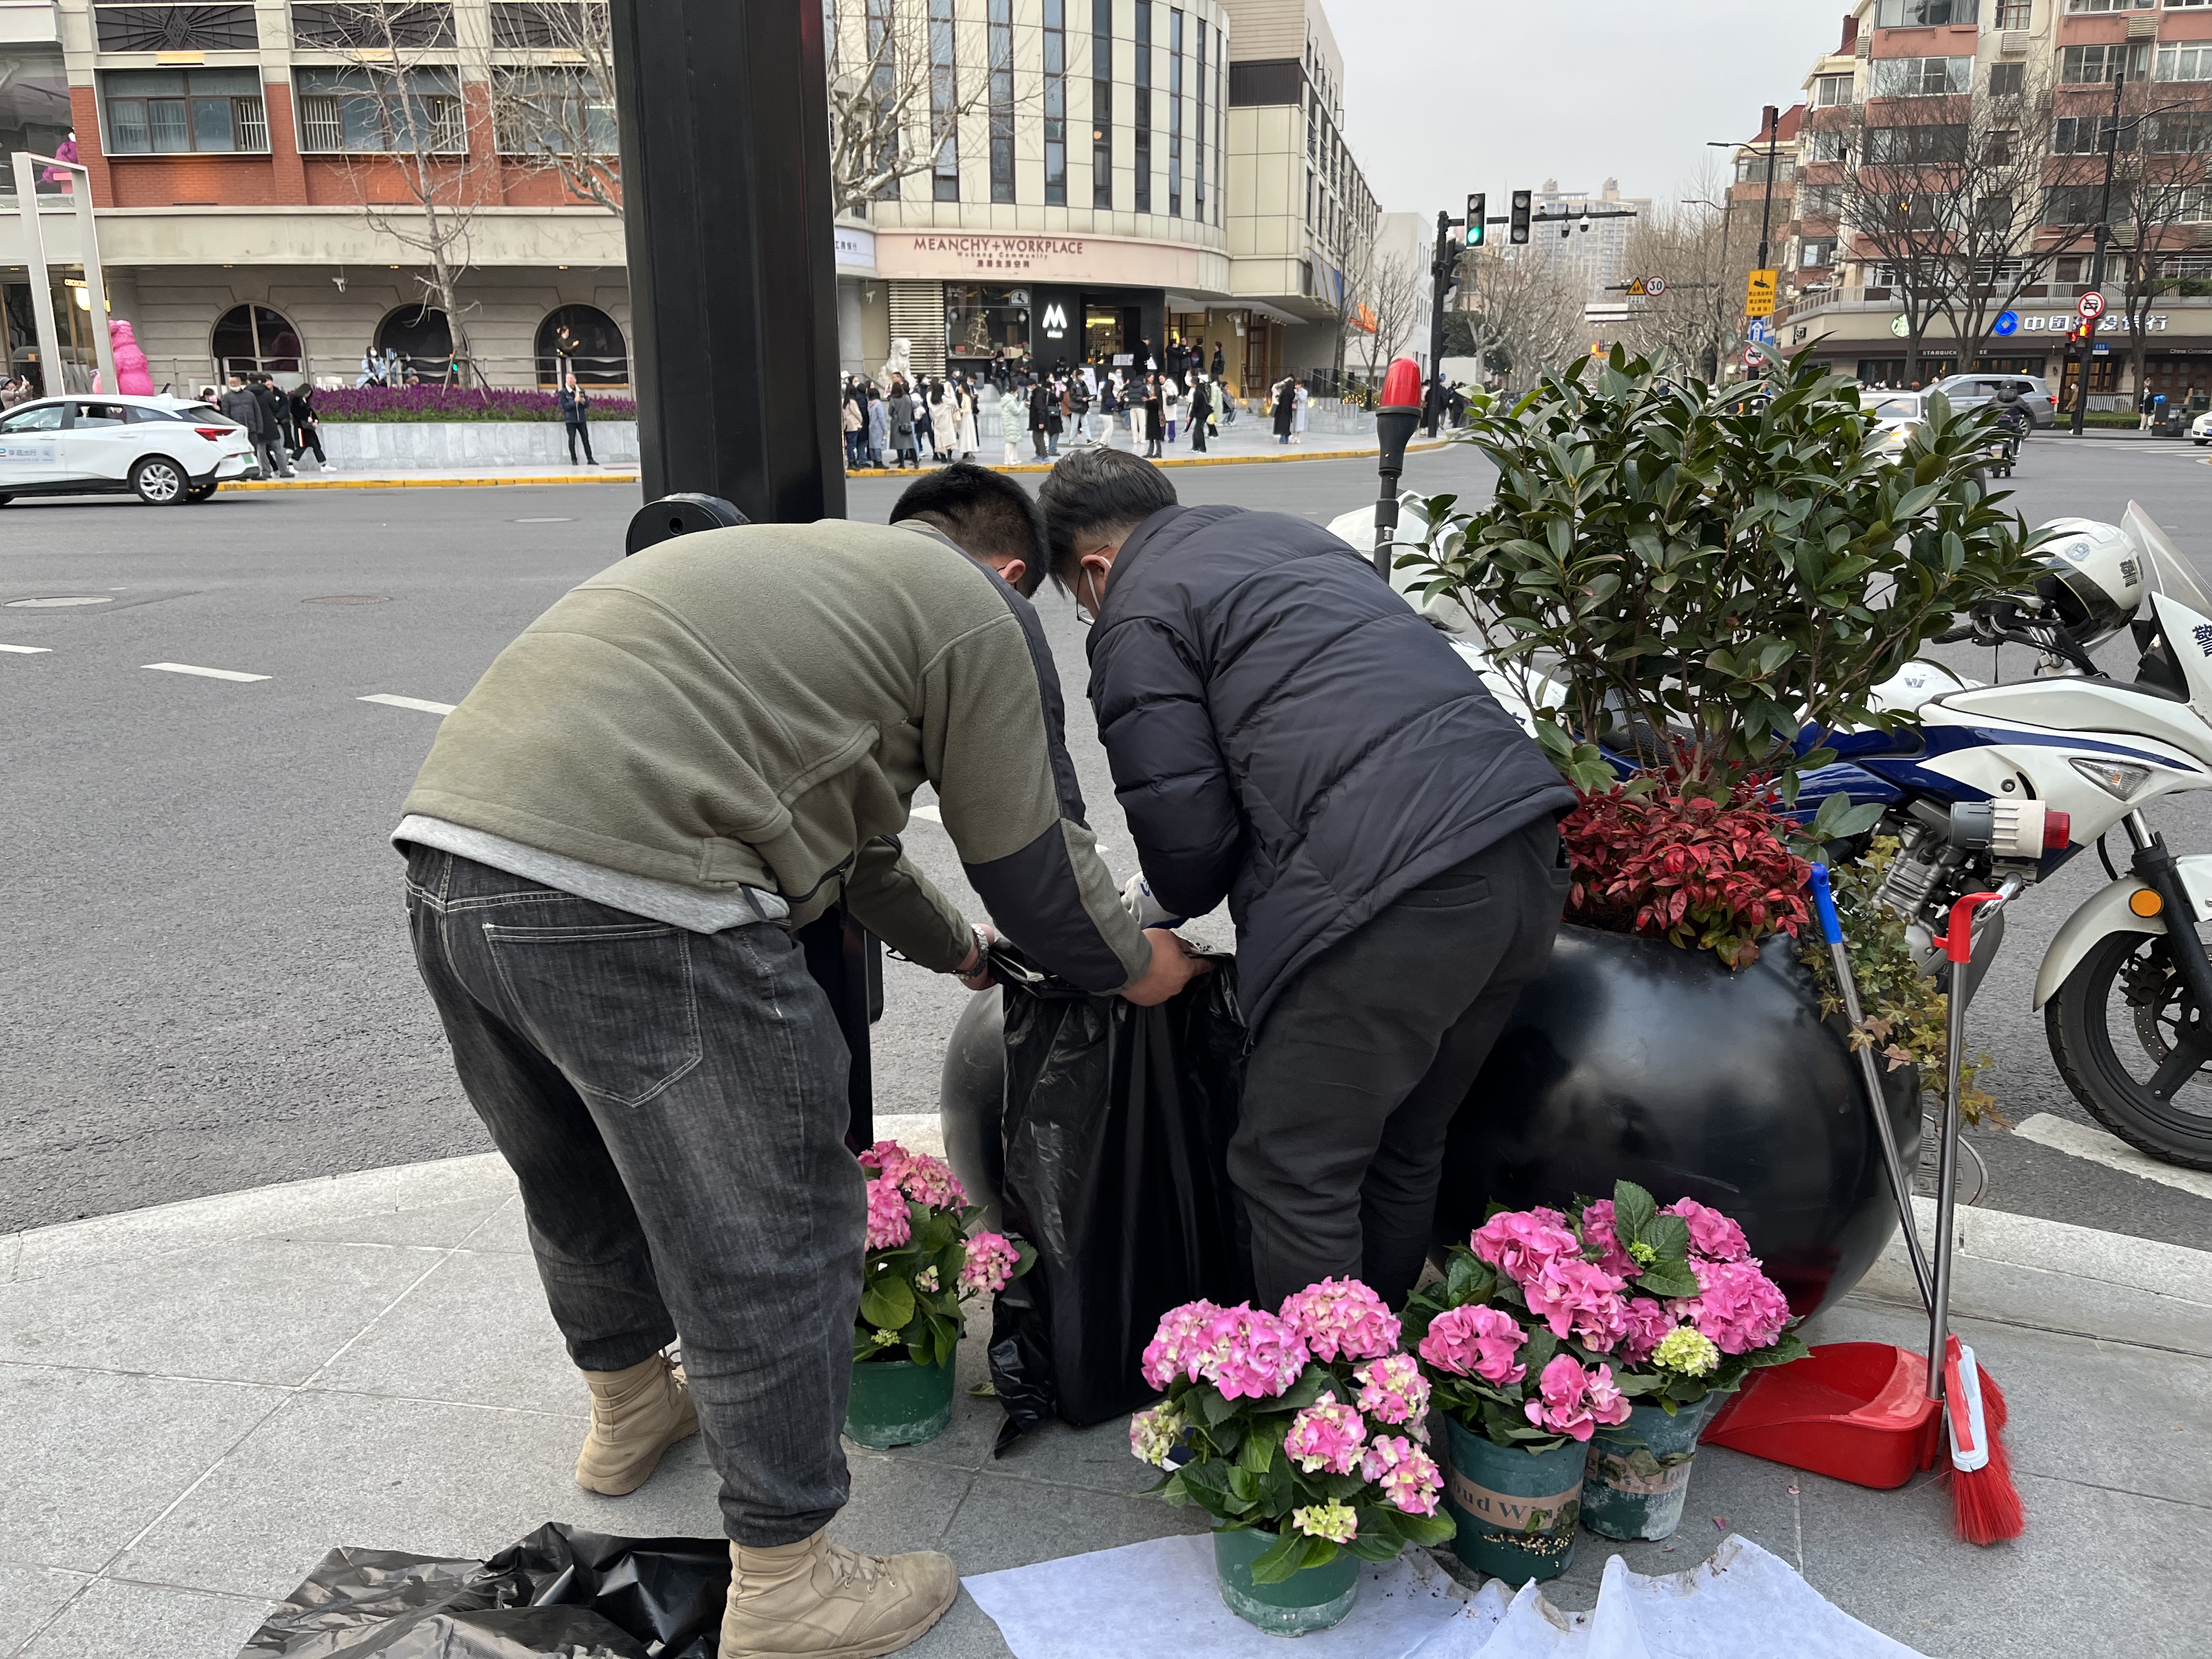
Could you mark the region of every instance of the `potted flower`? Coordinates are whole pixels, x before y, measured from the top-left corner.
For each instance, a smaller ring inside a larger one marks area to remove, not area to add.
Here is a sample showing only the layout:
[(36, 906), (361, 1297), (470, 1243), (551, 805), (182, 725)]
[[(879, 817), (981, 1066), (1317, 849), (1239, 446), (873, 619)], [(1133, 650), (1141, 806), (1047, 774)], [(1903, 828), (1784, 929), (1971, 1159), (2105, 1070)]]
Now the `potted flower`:
[[(1455, 1127), (1439, 1215), (1439, 1237), (1465, 1237), (1490, 1204), (1559, 1207), (1621, 1176), (1675, 1187), (1692, 1170), (1691, 1198), (1729, 1210), (1801, 1314), (1838, 1296), (1870, 1265), (1895, 1223), (1844, 1030), (1823, 1021), (1821, 986), (1787, 945), (1803, 919), (1804, 866), (1792, 837), (1856, 852), (1881, 809), (1820, 791), (1833, 733), (1911, 719), (1883, 708), (1875, 692), (1978, 599), (2032, 584), (2026, 526), (1978, 480), (1984, 417), (1939, 410), (1899, 459), (1870, 453), (1871, 422), (1849, 380), (1802, 358), (1754, 389), (1710, 387), (1619, 351), (1551, 375), (1518, 403), (1490, 402), (1456, 435), (1498, 466), (1499, 484), (1488, 505), (1433, 497), (1419, 515), (1427, 528), (1398, 562), (1485, 657), (1583, 803), (1563, 824), (1574, 885), (1550, 970), (1525, 992)], [(1890, 1109), (1901, 1142), (1917, 1133), (1917, 1079), (1897, 1072)]]
[(1780, 1291), (1742, 1249), (1742, 1234), (1727, 1218), (1691, 1201), (1660, 1212), (1644, 1188), (1620, 1182), (1611, 1200), (1582, 1205), (1575, 1213), (1545, 1208), (1494, 1213), (1449, 1256), (1445, 1278), (1411, 1299), (1407, 1321), (1448, 1426), (1447, 1502), (1459, 1524), (1453, 1548), (1469, 1565), (1515, 1583), (1559, 1576), (1571, 1564), (1577, 1520), (1611, 1537), (1666, 1537), (1678, 1523), (1705, 1401), (1735, 1386), (1752, 1366), (1785, 1362), (1805, 1352)]
[(1440, 1474), (1425, 1449), (1428, 1386), (1413, 1358), (1398, 1351), (1401, 1324), (1366, 1285), (1328, 1279), (1286, 1299), (1279, 1314), (1198, 1301), (1169, 1311), (1142, 1358), (1144, 1377), (1166, 1398), (1131, 1419), (1131, 1449), (1139, 1459), (1167, 1471), (1156, 1490), (1171, 1503), (1201, 1506), (1212, 1518), (1218, 1587), (1224, 1604), (1241, 1618), (1273, 1634), (1297, 1636), (1339, 1624), (1355, 1604), (1359, 1561), (1388, 1561), (1407, 1544), (1436, 1545), (1452, 1535), (1451, 1520), (1437, 1514)]
[(943, 1161), (885, 1139), (859, 1157), (867, 1179), (866, 1248), (845, 1431), (858, 1443), (879, 1449), (927, 1442), (951, 1421), (954, 1389), (953, 1359), (963, 1329), (961, 1302), (969, 1297), (994, 1294), (1034, 1263), (1034, 1248), (991, 1231), (969, 1232), (984, 1211), (968, 1205), (963, 1186)]

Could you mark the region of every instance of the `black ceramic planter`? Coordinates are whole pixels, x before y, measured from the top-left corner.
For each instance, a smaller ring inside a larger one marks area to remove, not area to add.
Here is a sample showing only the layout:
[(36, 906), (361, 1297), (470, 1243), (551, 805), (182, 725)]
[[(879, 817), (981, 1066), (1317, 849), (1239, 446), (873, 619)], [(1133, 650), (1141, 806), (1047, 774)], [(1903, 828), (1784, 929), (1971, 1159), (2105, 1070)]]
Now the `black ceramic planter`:
[[(1770, 941), (1756, 965), (1731, 973), (1711, 953), (1570, 926), (1562, 927), (1548, 971), (1526, 991), (1452, 1129), (1437, 1208), (1439, 1242), (1463, 1242), (1492, 1201), (1515, 1209), (1609, 1194), (1618, 1177), (1644, 1185), (1664, 1203), (1690, 1196), (1735, 1218), (1796, 1313), (1808, 1316), (1844, 1294), (1868, 1270), (1896, 1227), (1895, 1208), (1842, 1024), (1823, 1021), (1815, 983), (1788, 939)], [(1917, 1079), (1903, 1069), (1890, 1075), (1890, 1118), (1910, 1170), (1920, 1133)]]

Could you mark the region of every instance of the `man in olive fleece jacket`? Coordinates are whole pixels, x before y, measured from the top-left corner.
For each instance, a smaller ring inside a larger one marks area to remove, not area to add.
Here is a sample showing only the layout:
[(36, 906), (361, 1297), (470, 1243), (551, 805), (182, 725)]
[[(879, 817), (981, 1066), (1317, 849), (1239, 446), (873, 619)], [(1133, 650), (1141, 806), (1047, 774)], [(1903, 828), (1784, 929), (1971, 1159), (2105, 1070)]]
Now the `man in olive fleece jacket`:
[[(790, 931), (836, 902), (914, 962), (984, 983), (983, 939), (908, 860), (897, 842), (916, 788), (930, 782), (970, 883), (1024, 951), (1085, 989), (1164, 1001), (1196, 969), (1169, 933), (1140, 932), (1098, 858), (1061, 738), (1060, 686), (1034, 611), (984, 560), (1032, 586), (1043, 568), (1040, 520), (1020, 486), (988, 474), (937, 486), (942, 509), (888, 528), (830, 521), (701, 532), (631, 556), (572, 590), (505, 649), (441, 729), (393, 836), (407, 855), (410, 929), (469, 1097), (516, 1172), (550, 1306), (594, 1399), (578, 1481), (607, 1493), (641, 1485), (664, 1449), (703, 1420), (735, 1562), (723, 1653), (886, 1652), (929, 1628), (957, 1590), (951, 1563), (931, 1554), (871, 1563), (829, 1543), (823, 1530), (848, 1492), (840, 1443), (866, 1241), (864, 1177), (845, 1144), (847, 1050)], [(684, 1368), (673, 1371), (659, 1352), (681, 1334)]]

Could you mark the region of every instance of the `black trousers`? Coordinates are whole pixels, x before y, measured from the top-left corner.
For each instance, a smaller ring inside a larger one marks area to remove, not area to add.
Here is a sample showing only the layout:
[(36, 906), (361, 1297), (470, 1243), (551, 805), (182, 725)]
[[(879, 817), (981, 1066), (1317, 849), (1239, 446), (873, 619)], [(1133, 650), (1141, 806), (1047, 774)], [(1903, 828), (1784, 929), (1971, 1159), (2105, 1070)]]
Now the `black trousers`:
[(1547, 967), (1569, 883), (1553, 821), (1546, 817), (1413, 890), (1306, 964), (1270, 1007), (1248, 1062), (1241, 1115), (1228, 1160), (1249, 1232), (1258, 1306), (1267, 1307), (1327, 1276), (1360, 1278), (1395, 1308), (1410, 1294), (1425, 1260), (1447, 1132), (1523, 988)]
[(592, 465), (597, 465), (592, 453), (587, 422), (569, 420), (565, 424), (569, 464), (573, 466), (576, 462), (577, 446), (580, 441), (586, 462)]

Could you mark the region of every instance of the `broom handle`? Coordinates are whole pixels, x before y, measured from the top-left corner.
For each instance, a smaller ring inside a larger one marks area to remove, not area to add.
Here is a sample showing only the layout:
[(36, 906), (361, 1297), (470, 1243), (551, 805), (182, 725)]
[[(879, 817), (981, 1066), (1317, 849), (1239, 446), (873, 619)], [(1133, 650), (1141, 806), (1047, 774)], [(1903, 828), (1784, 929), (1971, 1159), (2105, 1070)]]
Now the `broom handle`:
[[(1889, 1183), (1895, 1200), (1904, 1237), (1924, 1306), (1932, 1312), (1934, 1291), (1930, 1267), (1919, 1237), (1911, 1200), (1911, 1187), (1887, 1113), (1880, 1070), (1870, 1043), (1853, 1045)], [(1857, 1035), (1863, 1015), (1846, 948), (1833, 902), (1829, 872), (1823, 864), (1812, 866), (1811, 884), (1816, 908), (1851, 1030)]]
[(1942, 1400), (1953, 1265), (1956, 1173), (1962, 1110), (1962, 1085), (1967, 970), (1972, 960), (1978, 909), (1999, 907), (2020, 890), (2018, 882), (2007, 882), (2000, 892), (1968, 895), (1954, 902), (1943, 945), (1951, 964), (1951, 982), (1948, 997), (1946, 1085), (1936, 1201), (1937, 1218), (1927, 1387), (1928, 1398)]

